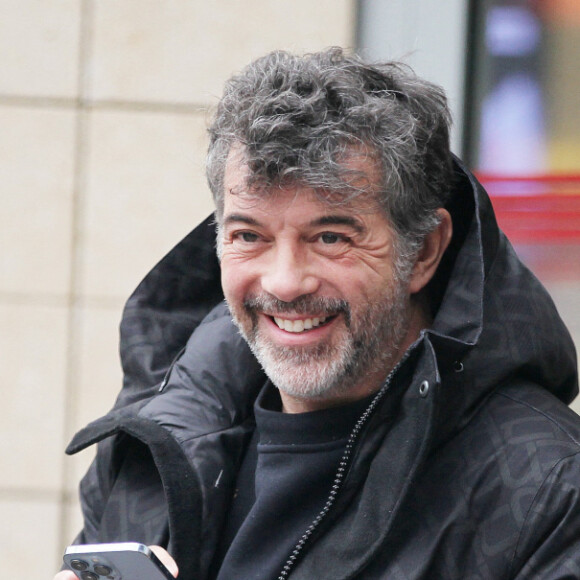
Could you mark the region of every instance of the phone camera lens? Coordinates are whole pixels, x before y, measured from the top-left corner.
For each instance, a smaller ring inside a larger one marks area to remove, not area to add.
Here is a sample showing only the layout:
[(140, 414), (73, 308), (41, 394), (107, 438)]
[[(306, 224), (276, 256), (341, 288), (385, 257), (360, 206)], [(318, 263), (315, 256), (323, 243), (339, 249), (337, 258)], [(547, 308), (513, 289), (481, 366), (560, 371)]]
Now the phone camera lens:
[(100, 576), (108, 576), (112, 573), (112, 569), (108, 566), (101, 564), (94, 566), (94, 572)]
[(73, 559), (75, 560), (71, 560), (70, 565), (72, 569), (79, 571), (83, 571), (88, 569), (89, 565), (88, 563), (83, 560), (77, 559)]
[(99, 576), (96, 574), (92, 572), (88, 571), (82, 571), (81, 574), (81, 580), (99, 580)]

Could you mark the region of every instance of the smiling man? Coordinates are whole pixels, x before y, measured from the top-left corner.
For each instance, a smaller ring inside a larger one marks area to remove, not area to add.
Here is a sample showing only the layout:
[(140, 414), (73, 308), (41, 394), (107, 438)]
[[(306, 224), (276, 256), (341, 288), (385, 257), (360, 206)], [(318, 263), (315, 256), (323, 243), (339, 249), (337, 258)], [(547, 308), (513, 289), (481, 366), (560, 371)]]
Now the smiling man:
[[(100, 441), (96, 459), (81, 486), (85, 526), (75, 542), (134, 541), (164, 546), (177, 562), (181, 580), (338, 580), (418, 579), (553, 580), (580, 578), (580, 419), (565, 406), (578, 393), (575, 348), (546, 291), (521, 263), (497, 226), (487, 194), (449, 148), (449, 115), (443, 91), (397, 63), (367, 64), (337, 48), (306, 56), (276, 52), (254, 62), (228, 82), (211, 126), (207, 173), (217, 210), (153, 269), (128, 301), (121, 329), (125, 384), (113, 411), (76, 435), (69, 453)], [(58, 580), (69, 580), (71, 572), (60, 572)]]
[(424, 249), (411, 266), (400, 266), (395, 232), (379, 201), (380, 175), (376, 162), (364, 151), (347, 151), (349, 169), (357, 174), (363, 195), (347, 202), (335, 193), (335, 200), (323, 199), (308, 185), (276, 183), (272, 194), (263, 200), (259, 192), (246, 191), (247, 168), (242, 147), (236, 147), (230, 154), (224, 174), (225, 200), (219, 231), (223, 290), (235, 321), (268, 376), (280, 391), (284, 411), (309, 411), (363, 398), (378, 390), (387, 375), (430, 321), (420, 301), (410, 299), (421, 290), (432, 276), (452, 234), (449, 213), (442, 209), (436, 211), (440, 222), (425, 242)]

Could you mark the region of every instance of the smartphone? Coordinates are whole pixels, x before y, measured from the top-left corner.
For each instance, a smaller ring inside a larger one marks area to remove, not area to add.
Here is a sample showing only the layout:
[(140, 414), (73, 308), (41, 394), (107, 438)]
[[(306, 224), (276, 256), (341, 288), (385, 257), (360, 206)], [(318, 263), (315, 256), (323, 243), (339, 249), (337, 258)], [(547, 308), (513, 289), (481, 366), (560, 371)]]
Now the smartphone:
[(63, 557), (65, 565), (73, 571), (80, 580), (176, 580), (164, 565), (148, 547), (139, 543), (104, 543), (102, 544), (78, 545), (68, 546)]

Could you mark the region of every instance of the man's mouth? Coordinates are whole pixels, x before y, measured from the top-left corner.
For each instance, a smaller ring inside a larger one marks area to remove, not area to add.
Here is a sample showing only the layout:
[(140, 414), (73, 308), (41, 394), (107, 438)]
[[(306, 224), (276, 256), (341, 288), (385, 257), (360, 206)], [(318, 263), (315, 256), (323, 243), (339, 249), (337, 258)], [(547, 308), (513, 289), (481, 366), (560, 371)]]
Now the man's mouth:
[(301, 333), (320, 326), (326, 323), (329, 319), (334, 317), (325, 316), (309, 318), (297, 320), (290, 320), (274, 316), (272, 318), (277, 326), (281, 329), (293, 333)]

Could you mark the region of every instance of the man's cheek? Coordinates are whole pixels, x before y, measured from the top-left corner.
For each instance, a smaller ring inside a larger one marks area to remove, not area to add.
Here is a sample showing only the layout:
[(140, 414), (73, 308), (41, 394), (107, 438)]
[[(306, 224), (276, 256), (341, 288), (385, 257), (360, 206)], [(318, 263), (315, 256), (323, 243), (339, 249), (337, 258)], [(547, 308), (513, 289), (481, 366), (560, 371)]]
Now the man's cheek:
[(229, 304), (233, 304), (235, 300), (236, 290), (236, 286), (230, 270), (228, 266), (222, 263), (222, 267), (221, 282), (223, 292), (225, 297)]

